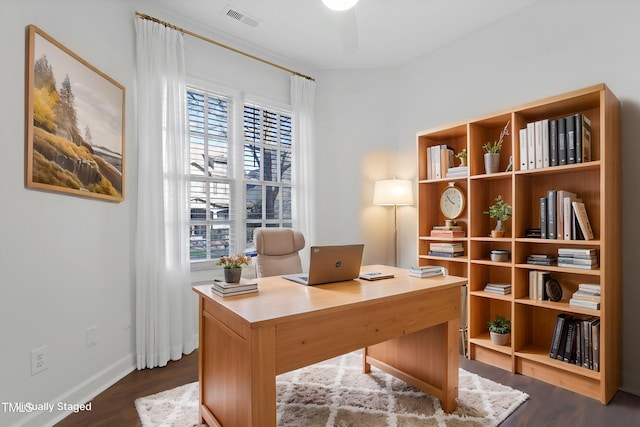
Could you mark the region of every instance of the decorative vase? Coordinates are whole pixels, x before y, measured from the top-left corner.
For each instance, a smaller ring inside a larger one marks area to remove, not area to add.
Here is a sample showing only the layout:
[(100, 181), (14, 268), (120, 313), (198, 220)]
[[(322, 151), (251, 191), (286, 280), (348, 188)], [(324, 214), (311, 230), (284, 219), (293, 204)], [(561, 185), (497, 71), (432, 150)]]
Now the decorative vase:
[(491, 237), (496, 238), (504, 237), (505, 233), (504, 225), (502, 220), (498, 219), (497, 222), (495, 229), (491, 231)]
[(459, 159), (460, 161), (460, 166), (467, 166), (467, 158), (465, 157), (463, 157)]
[(242, 268), (240, 267), (236, 267), (238, 268), (224, 268), (224, 274), (225, 282), (228, 283), (239, 283), (240, 281), (241, 276), (242, 272)]
[(510, 339), (510, 333), (504, 334), (498, 334), (490, 331), (490, 335), (492, 343), (496, 345), (506, 345), (509, 343)]
[(489, 174), (499, 172), (500, 153), (484, 153), (484, 159), (485, 173)]

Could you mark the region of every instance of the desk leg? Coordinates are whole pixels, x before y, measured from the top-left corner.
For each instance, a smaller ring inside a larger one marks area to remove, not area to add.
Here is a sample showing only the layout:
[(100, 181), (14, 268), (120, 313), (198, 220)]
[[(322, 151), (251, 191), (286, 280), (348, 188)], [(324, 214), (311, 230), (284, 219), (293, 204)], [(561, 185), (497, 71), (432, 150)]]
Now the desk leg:
[(441, 401), (444, 412), (450, 413), (456, 409), (456, 399), (458, 396), (459, 372), (458, 353), (458, 346), (459, 328), (460, 322), (458, 318), (447, 322), (446, 355), (446, 374), (443, 379), (443, 384), (442, 391), (443, 395)]
[(370, 373), (371, 371), (371, 363), (370, 365), (367, 361), (368, 347), (366, 347), (362, 350), (363, 358), (362, 357), (363, 365), (363, 373)]
[(456, 399), (458, 395), (458, 347), (459, 317), (454, 319), (417, 332), (367, 347), (363, 353), (363, 372), (369, 372), (372, 365), (421, 390), (439, 399), (444, 412), (451, 413), (456, 407)]
[(275, 326), (271, 325), (266, 327), (253, 329), (252, 334), (251, 369), (251, 397), (252, 405), (250, 426), (255, 427), (276, 427), (276, 372), (275, 343)]

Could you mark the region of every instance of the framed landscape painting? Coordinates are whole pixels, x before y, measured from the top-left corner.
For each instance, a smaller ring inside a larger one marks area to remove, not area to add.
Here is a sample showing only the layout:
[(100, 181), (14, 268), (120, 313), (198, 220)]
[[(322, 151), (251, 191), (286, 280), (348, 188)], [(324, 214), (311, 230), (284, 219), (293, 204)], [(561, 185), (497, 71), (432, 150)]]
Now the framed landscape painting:
[(28, 31), (26, 98), (26, 188), (46, 190), (119, 202), (124, 199), (124, 112), (125, 88), (121, 85), (82, 59), (38, 28), (30, 24)]

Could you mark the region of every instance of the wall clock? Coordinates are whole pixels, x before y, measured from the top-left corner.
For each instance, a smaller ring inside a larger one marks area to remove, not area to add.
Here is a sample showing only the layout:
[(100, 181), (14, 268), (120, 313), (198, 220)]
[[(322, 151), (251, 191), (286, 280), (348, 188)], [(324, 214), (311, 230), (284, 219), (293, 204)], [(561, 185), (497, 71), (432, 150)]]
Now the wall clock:
[(443, 190), (440, 197), (440, 209), (444, 217), (448, 219), (457, 219), (464, 211), (466, 202), (464, 193), (460, 187), (456, 186), (454, 182), (450, 182)]

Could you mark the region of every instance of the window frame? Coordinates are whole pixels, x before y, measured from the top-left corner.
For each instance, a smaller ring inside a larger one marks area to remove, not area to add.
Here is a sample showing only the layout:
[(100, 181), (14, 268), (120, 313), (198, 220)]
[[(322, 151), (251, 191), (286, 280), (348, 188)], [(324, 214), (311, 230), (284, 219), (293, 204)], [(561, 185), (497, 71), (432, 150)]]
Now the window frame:
[[(291, 226), (294, 218), (294, 213), (291, 205), (291, 218), (283, 219), (283, 204), (280, 196), (280, 220), (274, 220), (265, 218), (265, 207), (262, 208), (262, 216), (261, 220), (247, 218), (245, 205), (247, 184), (280, 185), (280, 177), (275, 181), (263, 181), (247, 180), (244, 175), (244, 149), (246, 140), (244, 133), (244, 109), (246, 105), (289, 116), (291, 124), (291, 146), (289, 150), (292, 170), (295, 159), (293, 123), (294, 123), (293, 112), (290, 105), (253, 94), (247, 93), (218, 84), (196, 79), (188, 79), (186, 85), (185, 98), (189, 90), (228, 99), (232, 106), (229, 110), (230, 120), (229, 127), (228, 177), (215, 179), (230, 183), (229, 253), (243, 253), (250, 248), (247, 243), (247, 234), (248, 225), (260, 222), (262, 226)], [(219, 269), (223, 267), (216, 265), (217, 259), (189, 259), (191, 271)], [(187, 142), (190, 146), (189, 112), (185, 110), (187, 125)], [(293, 200), (293, 174), (288, 185)], [(188, 192), (189, 198), (188, 203), (191, 203), (191, 188)], [(190, 173), (188, 179), (190, 187), (192, 180)], [(191, 216), (189, 217), (189, 228), (192, 224)]]

